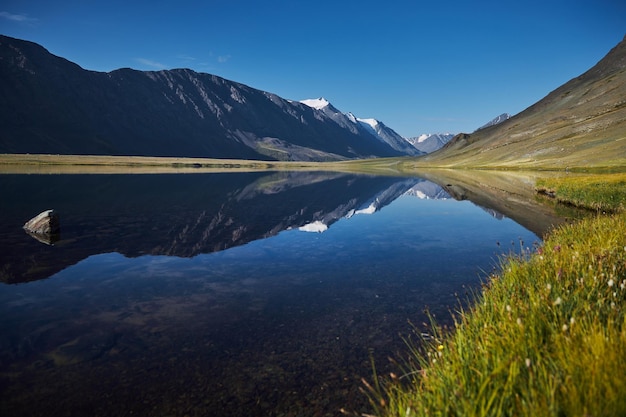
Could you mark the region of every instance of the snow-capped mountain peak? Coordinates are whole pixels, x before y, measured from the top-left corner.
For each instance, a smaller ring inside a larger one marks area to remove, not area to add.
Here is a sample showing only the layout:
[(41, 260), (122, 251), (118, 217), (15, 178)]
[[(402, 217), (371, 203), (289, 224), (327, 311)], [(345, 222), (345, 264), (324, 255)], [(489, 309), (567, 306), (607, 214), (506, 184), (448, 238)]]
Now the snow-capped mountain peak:
[(416, 142), (418, 143), (422, 143), (423, 142), (432, 136), (432, 134), (422, 134), (416, 138)]
[(410, 138), (405, 139), (416, 148), (421, 151), (426, 153), (430, 153), (435, 151), (442, 147), (455, 136), (451, 133), (438, 133), (436, 134), (422, 134), (418, 136)]
[(357, 118), (357, 121), (368, 125), (375, 130), (379, 124), (378, 120), (371, 118)]
[(319, 111), (318, 116), (330, 118), (336, 123), (345, 128), (356, 133), (368, 133), (381, 142), (386, 144), (398, 151), (408, 155), (418, 155), (422, 153), (417, 149), (407, 142), (401, 136), (378, 120), (371, 118), (358, 118), (352, 113), (344, 113), (335, 108), (329, 101), (322, 97), (315, 99), (309, 99), (301, 100), (300, 103)]
[(478, 128), (477, 130), (483, 129), (487, 127), (493, 126), (501, 123), (511, 118), (511, 115), (507, 113), (503, 113), (498, 116), (490, 121), (486, 124)]
[(358, 119), (353, 113), (349, 112), (344, 115), (354, 124), (358, 123)]
[(320, 110), (328, 106), (329, 106), (330, 102), (321, 96), (320, 98), (314, 99), (308, 99), (299, 101), (301, 102), (301, 103), (313, 108), (316, 109)]

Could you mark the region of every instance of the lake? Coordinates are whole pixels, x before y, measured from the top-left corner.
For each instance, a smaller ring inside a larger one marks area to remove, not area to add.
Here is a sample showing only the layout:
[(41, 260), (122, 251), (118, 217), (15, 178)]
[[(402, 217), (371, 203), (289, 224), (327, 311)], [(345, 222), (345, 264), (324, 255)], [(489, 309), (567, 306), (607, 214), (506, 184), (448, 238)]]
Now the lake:
[[(382, 375), (396, 369), (387, 358), (401, 359), (407, 356), (405, 341), (415, 332), (426, 331), (427, 309), (443, 324), (451, 324), (451, 315), (496, 267), (502, 254), (532, 251), (553, 218), (548, 216), (540, 227), (519, 225), (500, 208), (457, 198), (473, 194), (447, 183), (443, 187), (425, 179), (308, 172), (123, 175), (0, 175), (0, 246), (0, 413), (4, 416), (208, 416), (336, 416), (340, 409), (362, 414), (369, 411), (367, 399), (359, 390), (361, 378), (372, 379), (372, 360)], [(26, 220), (51, 207), (61, 215), (61, 236), (41, 242), (21, 229)], [(519, 219), (534, 219), (531, 206)]]

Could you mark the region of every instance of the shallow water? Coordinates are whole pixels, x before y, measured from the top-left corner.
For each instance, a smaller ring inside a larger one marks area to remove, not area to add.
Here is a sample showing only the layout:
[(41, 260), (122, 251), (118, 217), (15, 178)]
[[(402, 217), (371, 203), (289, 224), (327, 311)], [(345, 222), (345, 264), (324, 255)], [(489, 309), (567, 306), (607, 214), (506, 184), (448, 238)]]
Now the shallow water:
[[(445, 324), (454, 310), (496, 266), (498, 257), (511, 251), (530, 250), (539, 238), (510, 219), (467, 201), (455, 201), (436, 185), (418, 178), (374, 177), (324, 173), (281, 173), (269, 174), (0, 176), (2, 252), (0, 261), (0, 365), (0, 412), (4, 415), (112, 415), (311, 416), (337, 415), (340, 408), (361, 413), (369, 410), (366, 397), (358, 391), (361, 378), (371, 379), (373, 358), (382, 374), (394, 369), (387, 357), (400, 359), (407, 355), (403, 339), (426, 321), (425, 308)], [(30, 237), (20, 228), (29, 218), (50, 207), (61, 213), (61, 238), (50, 247)]]

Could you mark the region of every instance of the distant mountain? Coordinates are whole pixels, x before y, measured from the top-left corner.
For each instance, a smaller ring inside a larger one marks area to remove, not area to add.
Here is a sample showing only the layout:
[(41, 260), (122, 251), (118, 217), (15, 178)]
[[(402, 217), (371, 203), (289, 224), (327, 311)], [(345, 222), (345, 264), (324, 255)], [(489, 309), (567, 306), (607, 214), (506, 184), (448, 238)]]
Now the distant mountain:
[(370, 118), (368, 119), (356, 117), (353, 113), (343, 113), (337, 109), (328, 101), (325, 98), (321, 97), (317, 99), (309, 99), (303, 100), (300, 102), (321, 112), (333, 120), (341, 126), (356, 134), (363, 135), (368, 134), (399, 152), (408, 155), (419, 155), (424, 153), (409, 145), (400, 135), (380, 121)]
[(420, 151), (426, 153), (430, 153), (436, 151), (442, 147), (454, 137), (454, 134), (450, 133), (438, 133), (436, 134), (423, 134), (416, 137), (406, 138), (406, 141)]
[[(415, 148), (424, 153), (431, 153), (441, 148), (449, 142), (455, 135), (451, 133), (436, 133), (434, 134), (423, 134), (417, 137), (405, 138), (405, 140), (415, 147)], [(478, 130), (501, 123), (511, 117), (508, 113), (503, 113), (476, 130)]]
[(591, 69), (566, 83), (529, 108), (501, 123), (481, 129), (471, 134), (460, 133), (440, 150), (417, 160), (415, 165), (449, 167), (549, 168), (555, 169), (623, 166), (626, 162), (626, 147), (623, 142), (626, 135), (626, 37)]
[(0, 35), (0, 153), (33, 153), (183, 156), (283, 160), (337, 160), (353, 158), (399, 156), (414, 152), (394, 145), (359, 126), (348, 123), (332, 111), (320, 111), (298, 102), (286, 100), (276, 95), (212, 75), (181, 69), (162, 71), (138, 71), (126, 68), (106, 73), (85, 70), (71, 62), (51, 54), (41, 45)]
[(511, 118), (511, 115), (507, 113), (503, 113), (477, 129), (478, 130), (482, 129), (499, 124)]

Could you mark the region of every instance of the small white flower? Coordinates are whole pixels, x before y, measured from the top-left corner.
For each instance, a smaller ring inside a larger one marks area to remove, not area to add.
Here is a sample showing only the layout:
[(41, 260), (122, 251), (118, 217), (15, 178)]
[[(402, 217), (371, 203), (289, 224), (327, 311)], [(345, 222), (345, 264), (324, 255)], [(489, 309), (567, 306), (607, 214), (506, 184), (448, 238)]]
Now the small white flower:
[(522, 326), (522, 322), (521, 318), (517, 318), (517, 324), (520, 326)]
[(575, 322), (575, 320), (573, 316), (571, 317), (570, 318), (570, 325), (573, 325)]
[(553, 304), (555, 305), (559, 305), (563, 302), (562, 301), (561, 297), (557, 297), (557, 298), (554, 302)]
[(526, 366), (529, 368), (531, 366), (531, 362), (530, 358), (526, 358), (525, 361)]
[(563, 332), (566, 332), (568, 329), (568, 325), (566, 324), (565, 323), (562, 327)]
[(613, 287), (614, 284), (614, 280), (611, 278), (608, 282), (608, 286), (611, 287)]
[(510, 305), (506, 305), (506, 308), (507, 312), (511, 312), (512, 309)]
[(552, 286), (551, 285), (549, 282), (546, 287), (548, 291), (551, 291)]

